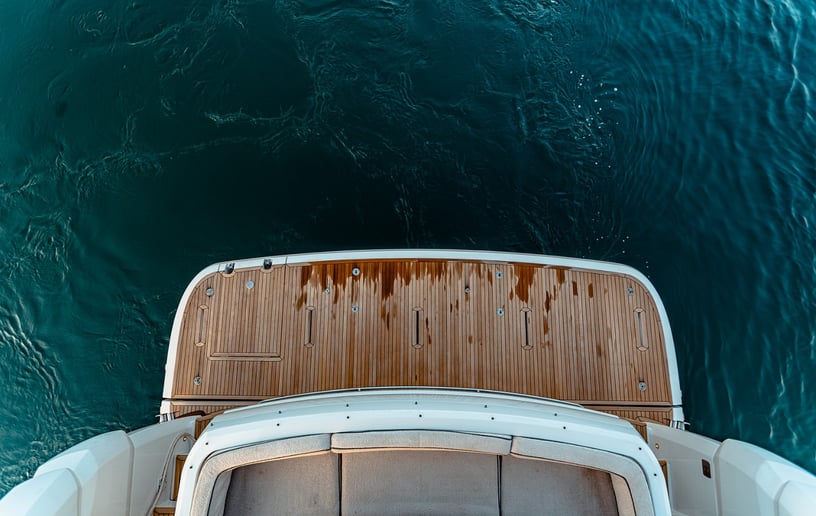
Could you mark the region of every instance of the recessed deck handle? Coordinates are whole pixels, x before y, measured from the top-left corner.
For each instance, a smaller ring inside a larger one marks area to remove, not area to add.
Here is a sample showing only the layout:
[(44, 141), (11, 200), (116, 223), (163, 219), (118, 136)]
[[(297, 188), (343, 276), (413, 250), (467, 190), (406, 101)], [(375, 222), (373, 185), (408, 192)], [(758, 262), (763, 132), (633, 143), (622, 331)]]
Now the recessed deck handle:
[(643, 324), (644, 314), (645, 310), (642, 308), (637, 308), (634, 310), (636, 318), (638, 331), (638, 344), (637, 349), (640, 351), (645, 351), (649, 349), (649, 345), (645, 335)]
[(312, 340), (312, 332), (313, 316), (315, 308), (312, 305), (306, 308), (307, 317), (306, 332), (305, 347), (313, 347), (314, 344)]
[(412, 347), (417, 348), (421, 348), (423, 344), (421, 336), (421, 332), (420, 317), (422, 313), (422, 309), (416, 306), (413, 310), (413, 319), (414, 317)]
[(201, 347), (205, 345), (204, 337), (206, 326), (208, 309), (208, 305), (200, 305), (198, 310), (199, 314), (199, 318), (198, 331), (197, 338), (195, 344), (197, 347)]
[(522, 345), (522, 349), (528, 350), (532, 348), (533, 346), (531, 342), (530, 329), (530, 319), (531, 309), (526, 307), (521, 310), (521, 315), (523, 320), (524, 328), (524, 337)]

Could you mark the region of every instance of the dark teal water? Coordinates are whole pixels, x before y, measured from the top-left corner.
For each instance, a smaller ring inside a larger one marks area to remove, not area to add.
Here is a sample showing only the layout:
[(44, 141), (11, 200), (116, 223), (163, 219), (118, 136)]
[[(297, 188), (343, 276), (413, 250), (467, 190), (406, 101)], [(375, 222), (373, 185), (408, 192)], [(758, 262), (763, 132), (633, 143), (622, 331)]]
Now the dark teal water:
[(687, 418), (692, 430), (718, 438), (735, 437), (761, 445), (816, 471), (816, 195), (816, 4), (811, 0), (768, 1), (496, 0), (241, 1), (105, 2), (98, 0), (5, 0), (0, 11), (0, 405), (0, 494), (27, 477), (48, 457), (99, 432), (150, 424), (158, 410), (168, 336), (177, 300), (194, 273), (211, 262), (234, 258), (341, 248), (448, 247), (536, 252), (621, 261), (645, 271), (662, 294), (674, 329)]

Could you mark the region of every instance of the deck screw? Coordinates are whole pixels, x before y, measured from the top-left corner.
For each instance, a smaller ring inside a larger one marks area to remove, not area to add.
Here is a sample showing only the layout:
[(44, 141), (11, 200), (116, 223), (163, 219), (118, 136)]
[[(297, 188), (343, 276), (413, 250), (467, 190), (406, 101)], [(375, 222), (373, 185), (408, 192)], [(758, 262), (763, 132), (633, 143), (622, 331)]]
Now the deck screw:
[(206, 293), (207, 297), (212, 297), (214, 294), (214, 289), (211, 287), (210, 287), (206, 289)]
[(352, 275), (355, 276), (359, 276), (361, 272), (359, 268), (355, 267), (352, 270)]
[(359, 306), (357, 304), (353, 304), (351, 308), (351, 309), (353, 313), (357, 313), (359, 310)]
[(202, 382), (202, 378), (199, 376), (195, 376), (193, 380), (194, 384), (195, 385), (197, 386), (201, 385)]

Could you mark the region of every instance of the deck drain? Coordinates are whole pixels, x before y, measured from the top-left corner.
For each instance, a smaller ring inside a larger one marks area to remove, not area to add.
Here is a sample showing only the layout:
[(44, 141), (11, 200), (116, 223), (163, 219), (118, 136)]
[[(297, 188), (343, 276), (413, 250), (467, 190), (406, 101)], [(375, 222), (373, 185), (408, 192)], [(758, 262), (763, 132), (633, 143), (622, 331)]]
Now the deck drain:
[(330, 294), (331, 290), (328, 286), (326, 289), (325, 287), (324, 293), (326, 294)]
[(468, 286), (466, 286), (464, 290), (465, 294), (470, 294), (471, 292), (471, 288)]
[(647, 389), (647, 385), (645, 381), (639, 381), (638, 386), (638, 388), (641, 392), (645, 392)]
[(627, 295), (631, 296), (634, 295), (634, 289), (632, 286), (628, 286), (627, 289)]
[(195, 376), (193, 380), (194, 384), (194, 385), (199, 386), (202, 384), (202, 378), (199, 376)]
[(500, 271), (496, 271), (496, 278), (501, 279), (503, 276), (503, 272), (499, 270)]
[(360, 269), (358, 267), (354, 267), (352, 270), (352, 275), (355, 276), (355, 277), (360, 275), (361, 273)]
[(255, 284), (253, 280), (248, 280), (245, 285), (247, 289), (250, 289), (254, 288)]
[(360, 312), (359, 311), (359, 307), (357, 304), (353, 304), (351, 307), (351, 311), (354, 313)]
[(498, 316), (503, 316), (505, 312), (503, 308), (498, 308), (496, 312)]

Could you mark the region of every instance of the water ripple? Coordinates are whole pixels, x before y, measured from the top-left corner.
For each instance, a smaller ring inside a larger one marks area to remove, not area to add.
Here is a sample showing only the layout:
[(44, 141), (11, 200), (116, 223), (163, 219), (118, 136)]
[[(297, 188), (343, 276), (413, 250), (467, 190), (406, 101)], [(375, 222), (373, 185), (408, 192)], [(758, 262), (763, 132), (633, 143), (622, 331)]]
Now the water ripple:
[[(5, 266), (0, 283), (0, 393), (33, 407), (26, 421), (16, 403), (0, 409), (0, 431), (10, 445), (0, 450), (0, 493), (30, 473), (41, 460), (77, 440), (119, 425), (131, 427), (152, 421), (176, 295), (202, 265), (222, 258), (349, 247), (479, 247), (573, 255), (622, 261), (645, 270), (663, 294), (675, 332), (687, 413), (697, 431), (716, 437), (735, 436), (763, 445), (811, 468), (816, 466), (812, 433), (814, 395), (816, 280), (816, 110), (812, 93), (816, 87), (816, 12), (811, 2), (678, 0), (649, 7), (633, 0), (444, 2), (300, 0), (182, 0), (170, 3), (35, 0), (8, 4), (0, 21), (0, 74), (15, 78), (0, 89), (0, 255)], [(106, 390), (87, 378), (105, 379)]]

